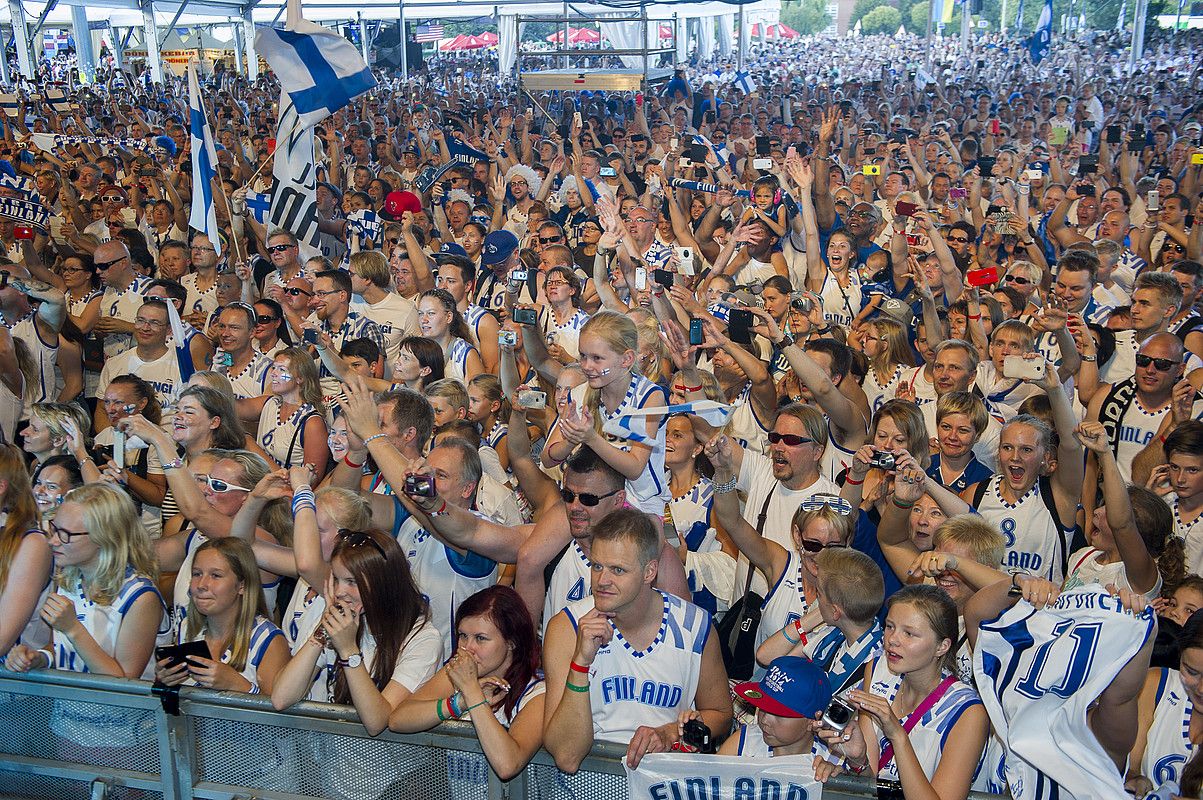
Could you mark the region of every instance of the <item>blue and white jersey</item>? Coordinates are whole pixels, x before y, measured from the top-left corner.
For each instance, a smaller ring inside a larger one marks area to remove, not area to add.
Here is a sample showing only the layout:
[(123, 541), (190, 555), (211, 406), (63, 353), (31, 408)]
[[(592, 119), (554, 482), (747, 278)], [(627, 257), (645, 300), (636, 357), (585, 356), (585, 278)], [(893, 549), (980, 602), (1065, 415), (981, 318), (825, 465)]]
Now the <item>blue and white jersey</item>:
[(262, 407), (256, 436), (256, 440), (262, 448), (275, 462), (279, 467), (287, 469), (304, 463), (304, 428), (311, 417), (318, 416), (318, 412), (310, 404), (303, 403), (284, 419), (283, 414), (283, 400), (277, 396), (271, 396)]
[[(101, 302), (100, 317), (109, 317), (124, 320), (132, 324), (145, 299), (151, 280), (143, 275), (135, 274), (130, 284), (123, 290), (118, 290), (110, 286), (105, 289)], [(104, 351), (106, 358), (110, 358), (133, 347), (132, 334), (113, 334), (107, 335), (104, 339)]]
[[(343, 323), (336, 329), (331, 327), (328, 320), (318, 320), (315, 315), (308, 321), (317, 322), (322, 330), (328, 334), (333, 341), (334, 351), (340, 351), (346, 342), (361, 338), (367, 338), (374, 342), (382, 353), (386, 353), (386, 345), (384, 336), (380, 326), (366, 316), (353, 311), (348, 311)], [(335, 378), (325, 366), (319, 363), (320, 375), (323, 379)], [(336, 390), (327, 391), (323, 385), (323, 392), (332, 393)], [(336, 378), (333, 385), (337, 386), (338, 382)]]
[(266, 393), (269, 380), (269, 374), (274, 362), (271, 357), (255, 351), (247, 365), (236, 373), (232, 373), (227, 366), (216, 366), (223, 363), (224, 351), (218, 349), (214, 354), (213, 361), (216, 370), (225, 375), (230, 381), (235, 399), (247, 399), (260, 396)]
[(1194, 746), (1190, 739), (1190, 724), (1193, 711), (1193, 706), (1183, 684), (1178, 670), (1161, 669), (1153, 719), (1147, 733), (1146, 745), (1139, 772), (1149, 779), (1156, 791), (1169, 782), (1181, 783), (1182, 770), (1193, 754)]
[(461, 338), (453, 337), (447, 349), (445, 356), (445, 377), (453, 378), (467, 385), (467, 363), (470, 352), (476, 352), (476, 348), (472, 344)]
[(674, 252), (673, 245), (662, 241), (657, 235), (642, 256), (649, 269), (665, 268), (668, 264)]
[(1139, 395), (1136, 395), (1119, 420), (1118, 429), (1118, 441), (1115, 452), (1117, 464), (1125, 481), (1131, 481), (1131, 469), (1133, 460), (1158, 434), (1162, 422), (1170, 410), (1170, 402), (1157, 409), (1147, 409)]
[(217, 281), (215, 276), (213, 281), (207, 289), (201, 290), (198, 285), (198, 278), (197, 273), (191, 272), (183, 275), (179, 282), (188, 291), (184, 304), (183, 315), (200, 312), (207, 316), (217, 310), (219, 305), (217, 297)]
[(822, 301), (823, 317), (829, 324), (848, 328), (856, 316), (863, 309), (863, 293), (860, 278), (855, 270), (849, 270), (849, 286), (843, 286), (829, 269), (818, 294)]
[(844, 446), (836, 441), (836, 432), (828, 418), (827, 420), (828, 440), (821, 458), (820, 474), (829, 480), (834, 482), (840, 474), (850, 468), (855, 451)]
[(554, 314), (548, 309), (541, 319), (543, 333), (548, 344), (558, 344), (573, 358), (579, 358), (579, 339), (580, 331), (591, 317), (581, 309), (576, 309), (574, 314), (563, 323), (557, 323)]
[(761, 420), (757, 415), (750, 396), (752, 384), (748, 383), (733, 401), (734, 407), (725, 430), (745, 449), (764, 455), (768, 452), (768, 435), (773, 424), (771, 420)]
[(803, 648), (803, 653), (826, 670), (834, 694), (843, 694), (861, 687), (863, 680), (864, 665), (878, 658), (882, 653), (883, 629), (880, 621), (875, 619), (872, 626), (853, 642), (848, 642), (840, 629), (833, 626), (825, 626), (809, 637)]
[[(755, 722), (741, 726), (734, 735), (738, 737), (738, 746), (737, 755), (751, 757), (774, 757), (774, 749), (765, 742), (762, 728)], [(842, 759), (832, 754), (823, 742), (816, 736), (813, 741), (810, 753), (784, 756), (789, 759), (791, 764), (797, 763), (799, 774), (804, 776), (813, 774), (813, 763), (816, 758), (841, 763)]]
[[(805, 598), (805, 592), (803, 582), (803, 560), (794, 549), (790, 547), (788, 560), (784, 569), (774, 585), (770, 589), (761, 606), (762, 612), (756, 635), (756, 648), (786, 625), (803, 617), (812, 606)], [(765, 668), (757, 665), (753, 679), (757, 680), (766, 672)]]
[(931, 456), (931, 463), (926, 472), (927, 476), (951, 491), (959, 494), (973, 484), (993, 478), (994, 473), (977, 459), (976, 455), (972, 455), (964, 470), (958, 476), (946, 478), (941, 468), (941, 455), (937, 453)]
[(480, 325), (483, 319), (487, 316), (491, 316), (486, 309), (473, 303), (469, 303), (463, 312), (463, 316), (478, 346), (479, 345), (481, 336), (480, 331)]
[(1007, 745), (1006, 776), (1014, 800), (1090, 800), (1126, 798), (1123, 777), (1089, 728), (1088, 709), (1155, 631), (1155, 618), (1150, 608), (1138, 616), (1125, 611), (1119, 601), (1096, 586), (1076, 588), (1061, 594), (1055, 603), (1039, 611), (1022, 599), (994, 620), (981, 622), (974, 657), (974, 671), (981, 697), (997, 735)]
[(5, 324), (14, 339), (22, 339), (28, 347), (34, 362), (34, 372), (35, 382), (29, 382), (25, 390), (25, 400), (27, 404), (46, 402), (54, 399), (57, 379), (56, 371), (57, 367), (56, 361), (59, 344), (57, 335), (50, 337), (50, 341), (44, 339), (36, 324), (36, 311), (32, 311), (29, 315), (11, 325)]
[(890, 400), (894, 399), (898, 387), (901, 381), (903, 373), (907, 368), (901, 364), (897, 364), (892, 372), (884, 382), (878, 379), (876, 371), (870, 368), (864, 378), (862, 386), (868, 400), (871, 412), (875, 413), (883, 405)]
[(498, 563), (470, 551), (461, 554), (421, 527), (416, 518), (412, 517), (399, 499), (394, 498), (395, 512), (394, 535), (407, 557), (414, 581), (429, 603), (431, 624), (441, 633), (444, 652), (451, 654), (455, 637), (455, 616), (459, 606), (468, 597), (497, 583)]
[(1064, 579), (1070, 539), (1074, 529), (1060, 529), (1041, 493), (1041, 484), (1046, 478), (1039, 479), (1017, 503), (1008, 503), (1002, 498), (999, 490), (1004, 477), (1000, 475), (991, 479), (981, 499), (977, 504), (977, 511), (985, 520), (995, 525), (1004, 536), (1006, 549), (1002, 566), (1003, 570), (1018, 570), (1027, 574), (1042, 577), (1060, 585)]
[[(185, 536), (185, 556), (177, 573), (173, 587), (173, 594), (170, 614), (173, 621), (183, 620), (186, 615), (189, 601), (192, 565), (197, 551), (209, 538), (194, 527), (190, 525), (178, 535)], [(281, 579), (277, 576), (270, 584), (263, 584), (262, 588), (268, 610), (275, 609), (276, 597)]]
[[(157, 631), (156, 644), (170, 643), (171, 621), (167, 608), (155, 584), (149, 577), (136, 573), (128, 566), (123, 584), (109, 604), (99, 604), (86, 597), (82, 576), (73, 586), (61, 588), (59, 593), (74, 603), (77, 616), (85, 629), (105, 653), (115, 656), (121, 627), (132, 606), (144, 594), (152, 593), (161, 607), (162, 615)], [(54, 635), (54, 667), (60, 670), (85, 673), (90, 671), (86, 663), (66, 636)], [(154, 675), (153, 657), (148, 662), (141, 676), (141, 680), (152, 680)]]
[[(625, 488), (628, 503), (642, 512), (658, 516), (663, 514), (665, 504), (671, 500), (664, 463), (665, 429), (665, 417), (661, 416), (659, 426), (653, 438), (645, 440), (643, 417), (632, 417), (631, 426), (637, 433), (638, 439), (621, 437), (602, 432), (609, 443), (622, 450), (629, 451), (631, 440), (638, 441), (651, 447), (651, 453), (648, 462), (640, 476), (633, 480), (627, 479)], [(632, 377), (624, 398), (618, 407), (611, 411), (600, 405), (597, 411), (604, 422), (616, 420), (638, 409), (646, 407), (667, 406), (668, 399), (664, 388), (645, 377), (636, 373)], [(589, 408), (585, 400), (590, 386), (585, 382), (574, 388), (570, 395), (578, 408)]]
[[(589, 671), (589, 690), (595, 739), (628, 744), (640, 726), (660, 726), (676, 722), (679, 712), (692, 707), (698, 687), (704, 648), (712, 628), (710, 615), (693, 604), (663, 592), (659, 592), (663, 600), (662, 622), (657, 636), (646, 649), (637, 652), (617, 629), (610, 642), (600, 647)], [(579, 619), (595, 607), (591, 596), (570, 604), (564, 611), (575, 630)]]
[(698, 480), (680, 497), (672, 497), (670, 504), (672, 519), (678, 535), (685, 543), (691, 552), (709, 552), (720, 548), (711, 521), (711, 514), (714, 497), (714, 486), (712, 481), (704, 476), (699, 476)]
[(486, 445), (496, 451), (499, 447), (502, 440), (508, 433), (508, 425), (498, 420), (488, 432), (484, 435), (483, 440)]
[[(261, 616), (257, 616), (251, 631), (246, 664), (239, 674), (257, 688), (259, 684), (258, 677), (258, 670), (272, 642), (278, 637), (284, 636), (281, 630), (270, 620)], [(204, 640), (204, 631), (200, 630), (190, 637), (185, 634), (186, 620), (182, 619), (177, 621), (173, 642), (180, 644), (192, 641)], [(232, 651), (228, 647), (219, 658), (222, 663), (229, 664), (232, 656)], [(190, 677), (185, 680), (185, 685), (193, 686), (198, 684)]]
[(591, 562), (575, 538), (555, 566), (545, 596), (543, 619), (543, 632), (553, 617), (572, 603), (591, 596)]
[(310, 636), (320, 620), (325, 608), (325, 602), (320, 591), (314, 590), (303, 577), (298, 577), (290, 601), (281, 618), (281, 628), (289, 647), (291, 653), (295, 654)]
[[(930, 780), (938, 767), (950, 733), (967, 708), (983, 704), (976, 691), (970, 686), (958, 680), (954, 680), (941, 697), (910, 730), (908, 736), (917, 758), (926, 776)], [(885, 659), (878, 658), (873, 664), (869, 693), (884, 697), (892, 703), (901, 684), (902, 677), (891, 672)], [(878, 773), (878, 778), (899, 781), (896, 762), (892, 758)], [(889, 743), (875, 723), (874, 727), (878, 737), (878, 752), (882, 754)], [(901, 718), (904, 724), (908, 722), (909, 716)]]

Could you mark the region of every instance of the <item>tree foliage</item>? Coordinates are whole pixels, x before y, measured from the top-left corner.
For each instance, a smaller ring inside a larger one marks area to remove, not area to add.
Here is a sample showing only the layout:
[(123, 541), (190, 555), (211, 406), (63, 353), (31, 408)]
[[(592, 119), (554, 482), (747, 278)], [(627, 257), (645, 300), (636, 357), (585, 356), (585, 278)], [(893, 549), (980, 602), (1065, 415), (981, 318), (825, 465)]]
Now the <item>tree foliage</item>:
[(822, 32), (830, 25), (831, 21), (824, 0), (800, 0), (796, 2), (788, 0), (782, 3), (781, 14), (781, 21), (785, 24), (805, 35), (814, 35)]
[(897, 8), (890, 6), (880, 6), (867, 13), (862, 19), (862, 32), (866, 34), (883, 33), (895, 33), (901, 24), (901, 15)]

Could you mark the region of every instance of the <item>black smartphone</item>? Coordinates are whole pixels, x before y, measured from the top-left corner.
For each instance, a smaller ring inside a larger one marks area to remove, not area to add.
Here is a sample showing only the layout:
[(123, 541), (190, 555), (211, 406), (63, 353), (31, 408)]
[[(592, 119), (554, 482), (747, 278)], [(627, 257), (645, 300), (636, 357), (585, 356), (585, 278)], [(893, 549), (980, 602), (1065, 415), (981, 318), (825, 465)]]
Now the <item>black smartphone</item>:
[(1077, 174), (1081, 176), (1098, 173), (1098, 155), (1084, 155), (1079, 158)]
[(755, 136), (756, 155), (759, 157), (766, 157), (770, 156), (771, 150), (770, 138), (766, 136)]
[(996, 162), (996, 158), (992, 156), (982, 156), (977, 159), (977, 166), (983, 179), (990, 177)]
[(1136, 153), (1142, 152), (1146, 143), (1146, 136), (1144, 124), (1137, 124), (1132, 127), (1128, 148), (1129, 152)]
[(689, 159), (692, 164), (700, 166), (705, 166), (707, 159), (707, 149), (705, 145), (700, 143), (691, 143), (689, 151)]
[(1118, 144), (1122, 142), (1122, 137), (1123, 131), (1121, 125), (1109, 125), (1106, 129), (1106, 140), (1108, 144)]
[(316, 330), (310, 329), (306, 329), (303, 333), (302, 337), (305, 344), (316, 345), (318, 341), (318, 334)]
[(674, 282), (674, 274), (671, 270), (658, 269), (653, 270), (653, 276), (654, 282), (666, 288), (670, 288)]
[(1184, 218), (1184, 227), (1189, 230), (1189, 229), (1193, 229), (1195, 222), (1195, 215), (1192, 213), (1187, 213)]
[(211, 653), (206, 642), (201, 640), (176, 645), (159, 647), (154, 648), (156, 661), (169, 660), (169, 669), (183, 663), (187, 663), (187, 658), (191, 656), (211, 659)]
[(702, 319), (691, 319), (689, 327), (689, 345), (694, 346), (701, 345), (704, 340), (704, 327)]
[(732, 309), (729, 314), (728, 325), (728, 336), (732, 342), (739, 344), (751, 344), (753, 340), (752, 335), (753, 315), (750, 311), (743, 309)]

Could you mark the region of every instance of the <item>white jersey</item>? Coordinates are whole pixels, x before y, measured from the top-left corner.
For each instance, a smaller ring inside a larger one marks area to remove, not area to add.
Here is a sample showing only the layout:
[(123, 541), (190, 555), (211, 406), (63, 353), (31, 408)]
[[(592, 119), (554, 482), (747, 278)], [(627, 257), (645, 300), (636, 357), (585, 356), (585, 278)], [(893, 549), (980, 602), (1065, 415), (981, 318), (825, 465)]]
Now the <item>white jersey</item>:
[[(280, 629), (271, 621), (261, 616), (257, 616), (252, 627), (245, 667), (238, 673), (257, 689), (259, 685), (258, 670), (272, 642), (283, 635)], [(185, 634), (186, 621), (182, 619), (176, 622), (174, 640), (177, 644), (204, 639), (204, 631), (200, 630), (190, 637)], [(232, 651), (228, 648), (221, 655), (220, 662), (228, 664), (232, 656)], [(184, 685), (196, 686), (195, 680), (190, 677), (185, 680)]]
[[(598, 740), (628, 744), (640, 726), (660, 726), (676, 722), (679, 712), (692, 708), (698, 686), (704, 649), (711, 630), (711, 617), (695, 605), (660, 591), (663, 602), (662, 621), (659, 634), (646, 649), (636, 652), (620, 631), (615, 630), (611, 641), (600, 648), (590, 668), (589, 688), (594, 738)], [(570, 604), (564, 611), (575, 630), (580, 618), (594, 608), (594, 600), (591, 596)]]
[(1087, 710), (1154, 632), (1155, 619), (1150, 608), (1137, 617), (1124, 610), (1117, 600), (1097, 587), (1081, 587), (1062, 594), (1055, 603), (1038, 612), (1022, 599), (995, 620), (981, 623), (973, 662), (977, 684), (994, 729), (1007, 748), (1006, 777), (1014, 800), (1127, 800), (1122, 776), (1088, 727)]
[(548, 344), (558, 344), (574, 359), (579, 358), (579, 339), (580, 331), (589, 320), (590, 316), (580, 309), (576, 309), (572, 316), (563, 323), (557, 323), (553, 314), (548, 310), (541, 321), (544, 335)]
[(385, 349), (384, 353), (386, 374), (391, 372), (392, 366), (398, 356), (401, 341), (407, 336), (418, 334), (417, 307), (413, 301), (391, 292), (374, 305), (364, 302), (351, 302), (350, 310), (370, 319), (377, 324), (384, 339)]
[[(646, 439), (644, 435), (643, 417), (631, 417), (632, 427), (639, 431), (640, 441), (651, 447), (651, 454), (647, 464), (639, 477), (633, 480), (627, 479), (625, 487), (628, 503), (640, 511), (658, 516), (663, 514), (665, 504), (671, 500), (664, 463), (665, 428), (663, 415), (653, 438)], [(603, 423), (621, 421), (623, 417), (641, 408), (665, 406), (669, 403), (664, 389), (642, 375), (633, 374), (625, 395), (619, 406), (611, 411), (600, 405), (596, 413), (601, 414)], [(589, 388), (587, 381), (574, 388), (570, 394), (577, 408), (588, 408), (586, 398)], [(630, 449), (630, 439), (607, 433), (603, 431), (603, 435), (610, 444), (625, 451)]]
[[(153, 594), (164, 612), (157, 631), (160, 638), (168, 636), (171, 630), (170, 620), (162, 598), (153, 582), (146, 576), (134, 573), (132, 567), (128, 569), (123, 583), (110, 603), (102, 605), (92, 601), (85, 595), (82, 577), (71, 587), (65, 586), (60, 588), (59, 593), (74, 603), (77, 615), (86, 630), (105, 653), (115, 655), (121, 627), (127, 615), (138, 598), (147, 593)], [(90, 671), (86, 663), (66, 636), (56, 635), (54, 639), (54, 669), (85, 673)], [(154, 674), (154, 661), (152, 657), (141, 675), (141, 680), (151, 680)]]
[(834, 482), (840, 473), (850, 468), (855, 451), (845, 447), (837, 442), (835, 438), (835, 431), (828, 418), (827, 422), (828, 432), (828, 440), (821, 458), (821, 466), (820, 471), (823, 476)]
[(187, 291), (183, 315), (200, 312), (207, 316), (216, 311), (219, 305), (216, 292), (217, 288), (217, 279), (216, 275), (208, 288), (203, 290), (199, 289), (197, 272), (183, 275), (179, 282)]
[(861, 282), (855, 270), (849, 270), (849, 283), (846, 287), (841, 285), (832, 271), (828, 270), (818, 294), (822, 301), (823, 317), (829, 324), (846, 328), (850, 327), (853, 320), (863, 307), (863, 296)]
[[(1047, 485), (1048, 478), (1040, 478), (1016, 504), (1006, 503), (999, 494), (1003, 476), (995, 476), (989, 480), (984, 493), (976, 504), (977, 511), (984, 519), (998, 527), (1005, 540), (1006, 551), (1002, 566), (1004, 570), (1015, 570), (1045, 578), (1059, 585), (1064, 580), (1069, 542), (1073, 529), (1064, 529), (1059, 526), (1042, 495), (1042, 485)], [(1051, 488), (1043, 490), (1051, 496)]]
[(1126, 483), (1131, 481), (1131, 471), (1133, 459), (1157, 436), (1162, 422), (1170, 409), (1169, 402), (1157, 409), (1147, 409), (1137, 394), (1118, 422), (1118, 445), (1116, 449), (1116, 459), (1121, 475)]
[[(195, 528), (190, 528), (177, 535), (185, 536), (185, 556), (177, 573), (173, 587), (172, 605), (170, 610), (171, 618), (176, 621), (182, 620), (186, 616), (189, 600), (191, 573), (192, 565), (197, 551), (209, 538)], [(269, 611), (275, 609), (277, 592), (280, 584), (280, 579), (278, 576), (272, 583), (261, 585)]]
[(1099, 558), (1105, 553), (1096, 547), (1086, 547), (1074, 552), (1068, 560), (1069, 568), (1062, 589), (1066, 590), (1086, 585), (1106, 586), (1112, 584), (1139, 594), (1155, 597), (1160, 595), (1163, 583), (1159, 572), (1154, 586), (1145, 591), (1137, 591), (1131, 585), (1126, 573), (1126, 568), (1122, 558), (1110, 563), (1102, 563)]
[(904, 372), (907, 368), (900, 364), (895, 366), (892, 372), (884, 382), (878, 379), (875, 369), (869, 369), (862, 383), (862, 388), (868, 400), (871, 412), (875, 413), (882, 405), (891, 400), (895, 399), (895, 395), (902, 378)]
[(168, 345), (165, 352), (158, 358), (148, 361), (140, 359), (136, 347), (108, 358), (100, 374), (98, 385), (98, 395), (102, 397), (108, 386), (115, 377), (127, 374), (135, 375), (151, 385), (162, 408), (166, 411), (174, 408), (183, 386), (176, 349)]
[(905, 386), (914, 391), (914, 402), (921, 407), (929, 403), (933, 403), (938, 399), (933, 382), (924, 374), (925, 366), (921, 365), (904, 371), (899, 381), (898, 386)]
[[(908, 737), (919, 763), (928, 779), (932, 778), (940, 762), (943, 749), (947, 746), (949, 734), (966, 710), (982, 703), (977, 693), (971, 686), (954, 679), (940, 698), (909, 732)], [(891, 672), (885, 659), (879, 658), (873, 662), (869, 692), (893, 702), (901, 685), (902, 677)], [(878, 773), (878, 779), (899, 781), (897, 766), (893, 758)], [(874, 728), (878, 736), (879, 753), (883, 753), (889, 742), (874, 722)], [(902, 718), (902, 723), (907, 724), (909, 716)]]
[(575, 538), (569, 545), (553, 571), (545, 596), (543, 619), (543, 631), (553, 617), (572, 603), (583, 599), (591, 595), (591, 563)]
[(429, 603), (431, 624), (441, 633), (444, 651), (451, 653), (455, 639), (455, 617), (460, 604), (470, 596), (497, 583), (498, 563), (470, 551), (461, 554), (421, 527), (416, 518), (409, 515), (399, 500), (394, 498), (395, 517), (398, 521), (394, 534), (398, 543), (406, 554), (414, 581)]
[(1173, 513), (1175, 525), (1174, 534), (1184, 541), (1186, 573), (1191, 574), (1203, 574), (1203, 512), (1199, 514), (1189, 522), (1184, 521), (1180, 508), (1180, 502), (1176, 495), (1172, 495), (1166, 498)]
[(1153, 719), (1147, 732), (1146, 745), (1139, 771), (1152, 782), (1155, 791), (1169, 782), (1180, 784), (1182, 770), (1193, 754), (1194, 747), (1190, 740), (1190, 724), (1193, 711), (1193, 706), (1183, 684), (1178, 670), (1161, 669)]
[[(754, 758), (774, 756), (773, 748), (764, 740), (763, 731), (755, 721), (742, 726), (734, 735), (738, 737), (737, 755)], [(834, 763), (840, 763), (843, 759), (837, 759), (816, 735), (813, 740), (811, 752), (778, 757), (788, 759), (790, 766), (797, 765), (798, 774), (804, 776), (813, 775), (813, 763), (816, 758), (830, 760)]]
[(275, 461), (278, 466), (286, 469), (304, 463), (304, 429), (309, 418), (320, 416), (310, 404), (302, 403), (286, 418), (282, 418), (283, 408), (283, 400), (277, 396), (272, 396), (265, 402), (261, 411), (256, 438), (263, 450)]
[(767, 436), (773, 424), (772, 420), (761, 420), (757, 415), (750, 396), (752, 385), (747, 383), (733, 402), (734, 408), (729, 419), (726, 430), (740, 445), (751, 452), (768, 454), (768, 441)]
[[(229, 367), (221, 367), (216, 369), (229, 379), (232, 387), (235, 399), (247, 399), (261, 396), (266, 393), (269, 380), (269, 374), (274, 362), (272, 358), (257, 351), (252, 351), (252, 356), (247, 365), (236, 373), (231, 372)], [(219, 349), (214, 353), (213, 364), (218, 365), (225, 353)]]
[[(134, 275), (132, 282), (123, 290), (117, 290), (110, 286), (105, 289), (101, 302), (100, 316), (116, 318), (132, 323), (145, 299), (144, 295), (149, 288), (150, 279), (140, 275)], [(110, 334), (104, 337), (104, 351), (106, 358), (111, 358), (130, 349), (133, 345), (132, 334)]]
[(51, 337), (51, 341), (46, 341), (37, 327), (35, 311), (10, 327), (10, 332), (14, 339), (21, 339), (28, 346), (35, 366), (33, 383), (25, 387), (25, 399), (29, 404), (56, 400), (57, 365), (58, 339), (57, 335)]
[(453, 378), (465, 384), (467, 383), (467, 362), (470, 353), (476, 352), (476, 348), (466, 340), (454, 337), (451, 341), (445, 354), (445, 377)]
[(281, 617), (281, 628), (289, 647), (291, 653), (295, 654), (310, 636), (320, 620), (325, 608), (325, 603), (320, 591), (314, 591), (303, 577), (298, 577), (289, 603)]
[[(806, 601), (803, 583), (803, 559), (791, 548), (784, 570), (766, 596), (761, 606), (761, 616), (756, 635), (756, 648), (786, 625), (803, 617), (811, 609), (811, 604)], [(752, 679), (757, 680), (765, 673), (766, 669), (758, 664)]]

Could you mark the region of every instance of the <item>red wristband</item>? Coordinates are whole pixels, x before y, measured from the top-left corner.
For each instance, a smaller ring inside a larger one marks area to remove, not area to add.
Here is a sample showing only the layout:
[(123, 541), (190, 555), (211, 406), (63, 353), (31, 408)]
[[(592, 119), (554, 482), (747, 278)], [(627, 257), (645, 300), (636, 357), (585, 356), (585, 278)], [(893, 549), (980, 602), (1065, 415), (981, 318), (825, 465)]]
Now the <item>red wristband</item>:
[(858, 480), (853, 480), (850, 476), (846, 476), (845, 480), (845, 484), (850, 485), (861, 485), (864, 483), (864, 479)]
[(1165, 443), (1166, 445), (1167, 439), (1166, 435), (1162, 434), (1158, 437), (1160, 442), (1164, 447)]
[(352, 468), (358, 469), (363, 467), (363, 463), (357, 464), (351, 461), (348, 455), (344, 456), (343, 463), (348, 466)]
[(794, 620), (794, 627), (800, 638), (800, 644), (805, 645), (807, 642), (807, 637), (801, 626), (801, 618)]
[(577, 662), (570, 662), (570, 669), (573, 671), (585, 674), (589, 674), (591, 668), (575, 663)]

